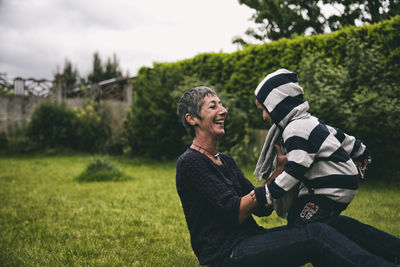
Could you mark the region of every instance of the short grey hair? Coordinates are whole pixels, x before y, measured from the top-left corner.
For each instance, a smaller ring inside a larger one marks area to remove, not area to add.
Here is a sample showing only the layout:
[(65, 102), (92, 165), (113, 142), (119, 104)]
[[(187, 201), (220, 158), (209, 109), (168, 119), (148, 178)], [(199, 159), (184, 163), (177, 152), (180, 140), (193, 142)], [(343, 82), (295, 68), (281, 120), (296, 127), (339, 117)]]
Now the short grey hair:
[(191, 136), (194, 137), (195, 133), (194, 126), (190, 125), (186, 120), (185, 115), (188, 113), (197, 118), (201, 119), (200, 113), (204, 98), (209, 95), (216, 95), (215, 91), (208, 87), (204, 86), (193, 87), (190, 91), (185, 92), (178, 102), (177, 109), (177, 114), (183, 125)]

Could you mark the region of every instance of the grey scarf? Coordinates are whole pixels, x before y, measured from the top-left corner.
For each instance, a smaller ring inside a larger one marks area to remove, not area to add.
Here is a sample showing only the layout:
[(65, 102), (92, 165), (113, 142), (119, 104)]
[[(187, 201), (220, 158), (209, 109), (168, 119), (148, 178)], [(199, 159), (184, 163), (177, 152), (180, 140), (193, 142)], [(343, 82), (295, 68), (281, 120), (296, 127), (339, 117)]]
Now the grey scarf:
[(261, 152), (253, 175), (257, 177), (257, 183), (268, 178), (276, 164), (276, 152), (273, 145), (277, 144), (280, 145), (281, 132), (279, 128), (274, 124), (273, 124), (269, 130)]
[[(276, 151), (274, 147), (275, 144), (282, 145), (280, 144), (281, 136), (281, 130), (274, 124), (269, 130), (261, 152), (254, 172), (254, 176), (256, 176), (258, 182), (269, 178), (272, 171), (276, 166)], [(286, 219), (290, 207), (297, 197), (298, 193), (298, 187), (300, 186), (296, 186), (291, 189), (288, 192), (278, 199), (272, 199), (274, 209), (277, 215), (282, 218)]]

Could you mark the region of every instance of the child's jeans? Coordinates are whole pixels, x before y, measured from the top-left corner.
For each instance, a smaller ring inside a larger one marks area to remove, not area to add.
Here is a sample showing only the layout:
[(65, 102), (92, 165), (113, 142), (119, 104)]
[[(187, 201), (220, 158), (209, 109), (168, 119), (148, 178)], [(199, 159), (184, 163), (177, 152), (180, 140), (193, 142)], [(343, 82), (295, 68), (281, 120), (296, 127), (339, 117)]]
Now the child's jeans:
[(298, 226), (313, 222), (329, 223), (336, 219), (340, 214), (346, 207), (347, 205), (334, 202), (334, 201), (324, 196), (312, 195), (302, 197), (296, 200), (293, 205), (290, 209), (287, 218), (289, 227)]

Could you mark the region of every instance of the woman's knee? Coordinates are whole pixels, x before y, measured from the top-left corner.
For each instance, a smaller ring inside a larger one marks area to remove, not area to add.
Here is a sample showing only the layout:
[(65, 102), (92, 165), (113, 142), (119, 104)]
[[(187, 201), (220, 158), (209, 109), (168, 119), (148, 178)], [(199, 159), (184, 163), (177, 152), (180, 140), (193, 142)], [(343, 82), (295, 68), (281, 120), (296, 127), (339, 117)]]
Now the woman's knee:
[(325, 223), (315, 222), (314, 223), (310, 223), (306, 225), (309, 236), (319, 241), (323, 241), (333, 235), (337, 234), (337, 231), (332, 227)]

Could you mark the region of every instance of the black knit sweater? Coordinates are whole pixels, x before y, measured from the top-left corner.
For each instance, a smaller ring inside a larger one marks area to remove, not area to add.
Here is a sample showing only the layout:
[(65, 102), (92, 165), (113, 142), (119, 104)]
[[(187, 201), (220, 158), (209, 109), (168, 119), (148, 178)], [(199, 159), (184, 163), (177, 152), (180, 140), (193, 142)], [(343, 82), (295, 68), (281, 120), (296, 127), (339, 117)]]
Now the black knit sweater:
[[(191, 245), (201, 265), (225, 258), (229, 254), (237, 242), (247, 237), (264, 231), (263, 227), (259, 227), (251, 215), (243, 223), (239, 224), (238, 219), (240, 202), (241, 197), (249, 193), (255, 187), (244, 176), (232, 158), (224, 154), (220, 154), (220, 159), (224, 162), (222, 166), (216, 165), (205, 155), (195, 150), (189, 148), (181, 155), (177, 161), (176, 172), (176, 186), (182, 205), (191, 237)], [(254, 213), (258, 216), (268, 216), (273, 211), (261, 208)]]

